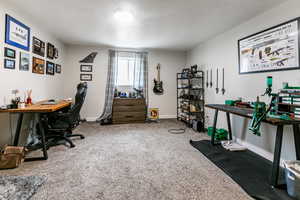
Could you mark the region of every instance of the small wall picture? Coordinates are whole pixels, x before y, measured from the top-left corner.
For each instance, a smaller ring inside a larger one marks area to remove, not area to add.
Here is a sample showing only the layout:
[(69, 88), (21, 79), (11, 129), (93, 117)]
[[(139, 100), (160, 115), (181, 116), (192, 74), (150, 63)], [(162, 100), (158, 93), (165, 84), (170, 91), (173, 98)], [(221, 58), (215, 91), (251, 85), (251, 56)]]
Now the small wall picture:
[(35, 73), (40, 74), (44, 74), (45, 62), (44, 60), (39, 58), (33, 57), (32, 68), (32, 72)]
[(81, 65), (80, 67), (80, 71), (83, 72), (92, 72), (92, 67), (94, 66), (90, 65)]
[(4, 56), (10, 58), (16, 58), (16, 51), (13, 49), (5, 47), (4, 52)]
[(30, 58), (30, 54), (29, 53), (21, 52), (20, 53), (19, 68), (20, 71), (29, 71)]
[(92, 74), (80, 74), (80, 80), (83, 81), (92, 81)]
[(4, 68), (9, 69), (15, 69), (15, 60), (8, 59), (4, 59)]
[(149, 117), (151, 120), (155, 120), (159, 119), (159, 109), (157, 108), (150, 108), (149, 111), (149, 115), (150, 113)]
[(58, 59), (59, 55), (58, 50), (57, 48), (54, 48), (54, 58), (57, 59)]
[(6, 14), (6, 24), (5, 29), (6, 27), (5, 34), (5, 43), (27, 51), (29, 51), (30, 45), (30, 28), (14, 18)]
[(54, 75), (55, 71), (55, 64), (51, 62), (47, 61), (46, 64), (46, 74), (50, 75)]
[(44, 57), (45, 55), (45, 42), (44, 42), (39, 39), (35, 37), (33, 37), (33, 44), (32, 49), (33, 53), (34, 53), (40, 56)]
[(55, 49), (54, 45), (50, 44), (52, 43), (47, 43), (47, 58), (52, 59), (54, 59), (55, 55)]
[(56, 73), (59, 73), (60, 75), (61, 71), (61, 65), (57, 64), (56, 65)]

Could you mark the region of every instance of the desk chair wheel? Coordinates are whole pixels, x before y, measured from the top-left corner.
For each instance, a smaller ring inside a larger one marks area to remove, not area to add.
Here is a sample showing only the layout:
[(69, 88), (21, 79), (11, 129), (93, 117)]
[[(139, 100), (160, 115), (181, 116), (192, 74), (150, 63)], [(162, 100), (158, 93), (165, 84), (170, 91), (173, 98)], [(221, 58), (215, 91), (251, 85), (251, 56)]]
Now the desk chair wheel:
[(71, 148), (74, 148), (75, 146), (71, 139), (70, 140), (67, 136), (59, 135), (51, 135), (53, 136), (48, 136), (47, 139), (51, 139), (50, 140), (46, 146), (47, 150), (48, 149), (52, 146), (56, 146), (56, 145), (60, 144), (60, 141), (64, 141), (69, 144), (70, 149)]
[(70, 138), (75, 137), (80, 137), (80, 139), (85, 139), (85, 137), (83, 135), (79, 134), (73, 134), (66, 136)]

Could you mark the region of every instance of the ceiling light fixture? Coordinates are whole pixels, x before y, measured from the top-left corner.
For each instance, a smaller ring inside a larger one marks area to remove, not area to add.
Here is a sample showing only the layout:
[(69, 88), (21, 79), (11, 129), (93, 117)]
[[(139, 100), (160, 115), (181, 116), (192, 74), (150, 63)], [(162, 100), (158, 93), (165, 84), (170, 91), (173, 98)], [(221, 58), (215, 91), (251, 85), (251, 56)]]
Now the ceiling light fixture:
[(132, 13), (128, 11), (124, 10), (119, 10), (117, 11), (116, 11), (114, 15), (115, 19), (121, 23), (125, 23), (128, 24), (133, 22), (134, 21), (134, 17)]

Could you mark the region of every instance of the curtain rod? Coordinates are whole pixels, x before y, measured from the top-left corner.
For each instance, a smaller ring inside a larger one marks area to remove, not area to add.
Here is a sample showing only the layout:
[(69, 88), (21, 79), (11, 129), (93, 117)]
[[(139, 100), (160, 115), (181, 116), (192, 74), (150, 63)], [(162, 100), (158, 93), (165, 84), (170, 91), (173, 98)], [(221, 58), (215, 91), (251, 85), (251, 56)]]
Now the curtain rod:
[(136, 50), (130, 50), (118, 49), (114, 49), (110, 48), (109, 50), (121, 52), (128, 53), (149, 53), (146, 51), (140, 50), (142, 51)]

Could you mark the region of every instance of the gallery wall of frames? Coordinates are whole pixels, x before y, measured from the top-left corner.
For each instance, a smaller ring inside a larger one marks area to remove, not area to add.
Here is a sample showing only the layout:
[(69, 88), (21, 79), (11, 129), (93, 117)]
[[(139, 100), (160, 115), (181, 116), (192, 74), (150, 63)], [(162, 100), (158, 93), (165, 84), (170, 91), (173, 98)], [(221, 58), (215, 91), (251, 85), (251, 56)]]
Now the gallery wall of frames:
[[(45, 75), (43, 74), (50, 75), (61, 74), (62, 70), (62, 66), (56, 61), (59, 57), (59, 52), (57, 48), (49, 41), (44, 41), (37, 35), (31, 35), (31, 29), (20, 21), (11, 16), (6, 13), (5, 20), (5, 43), (8, 45), (4, 49), (4, 68), (10, 70), (14, 70), (19, 69), (19, 71), (27, 71), (36, 74)], [(16, 66), (16, 60), (18, 59), (19, 66)]]

